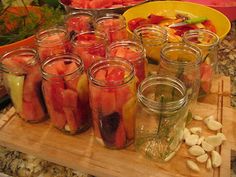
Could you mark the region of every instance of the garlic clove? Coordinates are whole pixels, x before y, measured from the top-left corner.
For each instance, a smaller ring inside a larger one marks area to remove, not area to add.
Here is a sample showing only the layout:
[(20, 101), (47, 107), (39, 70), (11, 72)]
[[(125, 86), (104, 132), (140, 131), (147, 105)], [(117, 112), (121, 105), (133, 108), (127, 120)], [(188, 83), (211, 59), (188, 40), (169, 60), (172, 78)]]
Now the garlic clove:
[(202, 130), (202, 128), (200, 127), (192, 127), (191, 129), (190, 127), (190, 132), (194, 134), (199, 134), (197, 135), (201, 134)]
[(222, 128), (222, 124), (219, 122), (215, 120), (209, 120), (206, 124), (208, 128), (209, 129), (213, 131), (216, 131)]
[(222, 161), (221, 155), (216, 151), (214, 149), (211, 153), (212, 162), (212, 166), (215, 168), (219, 167), (221, 165)]
[(204, 122), (206, 124), (211, 120), (215, 120), (214, 116), (212, 115), (207, 117), (203, 120)]
[(191, 134), (188, 128), (185, 128), (184, 131), (183, 137), (186, 142), (187, 137), (191, 135)]
[(206, 166), (207, 169), (210, 170), (212, 169), (212, 165), (211, 158), (208, 158)]
[(199, 156), (205, 154), (205, 153), (204, 149), (200, 146), (196, 145), (193, 146), (188, 149), (188, 150), (191, 155), (195, 156)]
[(200, 169), (196, 163), (191, 160), (187, 160), (187, 166), (192, 170), (196, 172), (199, 172), (200, 170)]
[(217, 147), (221, 145), (223, 141), (221, 136), (213, 135), (206, 137), (205, 140), (206, 142), (214, 147)]
[(197, 145), (201, 145), (202, 141), (204, 141), (205, 137), (203, 136), (201, 136), (198, 141), (197, 144)]
[(217, 136), (220, 136), (222, 140), (222, 141), (226, 141), (226, 138), (224, 134), (222, 133), (217, 133)]
[(194, 134), (192, 135), (187, 136), (187, 137), (185, 141), (186, 144), (190, 146), (196, 145), (198, 141), (199, 137), (200, 136)]
[(203, 149), (207, 152), (209, 152), (213, 150), (214, 150), (214, 146), (213, 146), (205, 141), (204, 142), (203, 140), (201, 145)]
[(206, 162), (208, 158), (208, 154), (206, 153), (204, 154), (203, 154), (197, 157), (196, 160), (201, 163), (205, 163)]
[(195, 120), (203, 120), (203, 117), (196, 115), (194, 115), (193, 118)]

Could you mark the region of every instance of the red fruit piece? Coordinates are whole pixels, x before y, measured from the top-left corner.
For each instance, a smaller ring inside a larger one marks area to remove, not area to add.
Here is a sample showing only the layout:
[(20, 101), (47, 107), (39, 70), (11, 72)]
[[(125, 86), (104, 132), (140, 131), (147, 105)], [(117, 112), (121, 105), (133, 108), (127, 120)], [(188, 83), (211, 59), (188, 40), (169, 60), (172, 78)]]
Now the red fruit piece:
[(215, 33), (217, 32), (216, 29), (216, 28), (210, 20), (207, 20), (201, 23), (205, 26), (206, 29), (211, 31)]
[(69, 89), (65, 89), (62, 94), (63, 104), (63, 110), (65, 114), (67, 122), (70, 128), (70, 133), (74, 133), (78, 130), (79, 124), (80, 119), (76, 119), (77, 109), (78, 94), (74, 91)]
[(123, 69), (115, 67), (116, 68), (109, 68), (106, 78), (106, 80), (108, 83), (112, 83), (117, 81), (121, 81), (123, 80), (125, 75), (125, 71)]
[(131, 31), (133, 31), (137, 28), (143, 25), (151, 23), (147, 20), (147, 19), (139, 17), (134, 19), (133, 19), (128, 22), (128, 26)]
[(173, 27), (176, 31), (175, 33), (176, 35), (181, 36), (187, 31), (191, 30), (198, 29), (196, 25), (192, 24), (187, 24), (183, 26)]
[(203, 63), (202, 63), (200, 67), (201, 81), (201, 90), (202, 88), (204, 92), (208, 93), (210, 91), (211, 85), (212, 76), (213, 72), (211, 66), (209, 64)]
[(166, 18), (163, 16), (156, 15), (152, 14), (151, 13), (148, 17), (149, 20), (151, 24), (158, 24), (163, 20)]
[(104, 8), (112, 6), (112, 1), (110, 0), (91, 0), (89, 3), (90, 8)]

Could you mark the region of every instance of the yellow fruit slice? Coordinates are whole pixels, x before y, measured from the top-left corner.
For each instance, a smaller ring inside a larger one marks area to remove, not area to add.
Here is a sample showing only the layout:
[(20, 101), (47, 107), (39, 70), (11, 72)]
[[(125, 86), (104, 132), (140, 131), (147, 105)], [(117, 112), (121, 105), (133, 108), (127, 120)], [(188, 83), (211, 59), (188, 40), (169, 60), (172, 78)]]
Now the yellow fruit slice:
[(24, 77), (25, 76), (17, 76), (12, 74), (6, 73), (3, 74), (3, 79), (5, 86), (6, 86), (9, 93), (14, 106), (16, 110), (16, 112), (20, 113), (22, 111), (23, 95)]
[(130, 98), (124, 105), (122, 109), (122, 112), (124, 124), (127, 136), (129, 139), (133, 139), (134, 137), (135, 120), (135, 116), (137, 100), (135, 95), (134, 97)]
[(84, 101), (87, 99), (88, 99), (88, 90), (89, 92), (88, 88), (89, 90), (88, 85), (88, 81), (87, 76), (85, 73), (81, 75), (77, 84), (77, 89), (79, 98)]

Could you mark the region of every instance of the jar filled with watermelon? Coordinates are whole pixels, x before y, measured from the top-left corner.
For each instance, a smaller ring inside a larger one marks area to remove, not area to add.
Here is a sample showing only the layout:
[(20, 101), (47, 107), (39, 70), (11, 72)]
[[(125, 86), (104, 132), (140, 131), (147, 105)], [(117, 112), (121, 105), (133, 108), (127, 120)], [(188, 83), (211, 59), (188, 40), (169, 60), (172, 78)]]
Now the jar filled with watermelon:
[(94, 61), (104, 59), (106, 56), (107, 39), (105, 34), (103, 33), (92, 31), (87, 31), (85, 32), (81, 32), (75, 35), (72, 40), (72, 53), (73, 53), (79, 56), (82, 60), (84, 64), (85, 68), (86, 71), (88, 68)]
[[(161, 74), (165, 74), (176, 77), (177, 78), (181, 80), (185, 84), (187, 91), (190, 107), (190, 111), (191, 113), (197, 101), (200, 85), (200, 68), (201, 56), (201, 52), (197, 47), (189, 45), (182, 43), (169, 43), (164, 46), (161, 50), (161, 56), (159, 72)], [(189, 118), (191, 118), (191, 115), (189, 115)]]
[(40, 122), (46, 119), (47, 114), (42, 95), (41, 90), (42, 76), (41, 78), (40, 67), (38, 61), (38, 54), (33, 48), (18, 48), (9, 52), (5, 53), (1, 58), (0, 65), (0, 69), (2, 72), (3, 81), (6, 88), (17, 113), (24, 120), (31, 123), (35, 123)]
[(90, 127), (91, 121), (89, 104), (88, 89), (88, 82), (86, 73), (84, 72), (84, 68), (83, 64), (81, 60), (78, 56), (71, 54), (64, 54), (55, 56), (48, 59), (42, 63), (41, 68), (43, 79), (42, 85), (43, 93), (48, 111), (52, 124), (57, 128), (61, 130), (66, 133), (71, 134), (80, 133), (86, 130)]
[(164, 75), (153, 75), (146, 78), (139, 86), (137, 95), (138, 99), (136, 118), (135, 145), (136, 150), (140, 152), (144, 155), (151, 159), (158, 161), (163, 162), (169, 161), (175, 154), (178, 150), (181, 144), (183, 136), (184, 129), (186, 124), (186, 120), (188, 113), (188, 97), (187, 90), (183, 82), (176, 78)]
[(151, 64), (159, 64), (160, 58), (160, 51), (163, 46), (167, 43), (167, 31), (165, 28), (155, 25), (150, 24), (146, 24), (139, 27), (134, 30), (134, 39), (140, 41), (146, 50), (146, 54), (149, 62)]
[(66, 27), (69, 34), (72, 35), (75, 33), (78, 33), (82, 31), (86, 31), (93, 30), (94, 18), (92, 14), (92, 13), (85, 11), (73, 11), (75, 12), (70, 12), (70, 13), (66, 15), (65, 20)]
[(217, 75), (218, 69), (218, 62), (217, 53), (219, 41), (219, 37), (214, 33), (208, 30), (203, 29), (199, 29), (197, 30), (191, 30), (184, 33), (183, 37), (183, 41), (188, 44), (197, 46), (201, 51), (202, 53), (202, 58), (200, 66), (200, 84), (199, 97), (202, 97), (207, 95), (210, 91), (212, 83), (213, 77)]
[(58, 26), (56, 27), (52, 27), (45, 29), (40, 29), (36, 34), (36, 42), (37, 50), (39, 54), (40, 61), (42, 62), (48, 58), (49, 57), (61, 54), (69, 53), (71, 50), (71, 48), (69, 40), (69, 36), (65, 28), (63, 27)]
[(126, 23), (125, 19), (122, 15), (114, 13), (107, 13), (102, 16), (96, 19), (95, 24), (95, 29), (100, 32), (102, 33), (106, 33), (107, 36), (110, 43), (120, 40), (128, 39), (128, 33), (126, 29)]
[(134, 134), (136, 102), (136, 80), (134, 74), (134, 69), (133, 65), (128, 61), (123, 59), (109, 58), (105, 60), (97, 61), (90, 66), (88, 71), (89, 77), (89, 86), (90, 106), (92, 110), (93, 128), (95, 137), (100, 143), (106, 147), (113, 149), (119, 149), (124, 148), (133, 142), (134, 138)]
[(130, 61), (134, 66), (135, 74), (138, 80), (138, 85), (147, 75), (147, 65), (148, 65), (146, 57), (145, 50), (141, 44), (137, 42), (128, 40), (121, 40), (123, 41), (118, 41), (114, 42), (108, 46), (107, 52), (107, 56), (110, 57), (116, 57), (123, 58)]

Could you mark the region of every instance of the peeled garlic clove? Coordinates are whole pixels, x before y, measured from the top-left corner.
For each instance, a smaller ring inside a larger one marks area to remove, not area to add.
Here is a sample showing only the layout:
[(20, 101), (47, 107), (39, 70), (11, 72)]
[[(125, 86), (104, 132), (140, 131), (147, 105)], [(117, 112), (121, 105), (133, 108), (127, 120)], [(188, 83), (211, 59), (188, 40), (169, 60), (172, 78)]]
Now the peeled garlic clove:
[(206, 154), (203, 154), (197, 157), (196, 160), (201, 163), (205, 163), (206, 162), (208, 158), (208, 154), (204, 153)]
[(187, 137), (191, 135), (191, 134), (188, 128), (185, 128), (184, 131), (184, 133), (183, 137), (186, 142)]
[(194, 134), (200, 134), (202, 132), (202, 128), (200, 127), (192, 127), (191, 129), (190, 127), (190, 132), (192, 132)]
[(201, 136), (198, 141), (197, 144), (197, 145), (201, 145), (202, 141), (204, 141), (205, 137), (203, 136)]
[(205, 138), (205, 140), (206, 142), (214, 147), (217, 147), (221, 145), (223, 140), (222, 141), (222, 137), (221, 136), (213, 135), (211, 136), (209, 136)]
[(199, 137), (200, 136), (194, 134), (192, 135), (187, 136), (187, 137), (185, 141), (186, 144), (190, 146), (196, 145), (198, 141)]
[(214, 146), (213, 146), (205, 141), (204, 142), (203, 140), (201, 145), (204, 150), (208, 152), (212, 151), (213, 149), (214, 151)]
[(191, 155), (195, 156), (199, 156), (205, 153), (204, 149), (201, 147), (197, 145), (193, 145), (195, 146), (190, 147), (188, 150)]
[(225, 135), (222, 133), (217, 133), (217, 136), (220, 136), (222, 140), (223, 141), (227, 140), (226, 139)]
[(203, 120), (203, 118), (201, 116), (195, 115), (193, 117), (194, 120)]
[(200, 169), (196, 163), (191, 160), (187, 160), (187, 166), (192, 170), (198, 172), (200, 171)]
[(212, 161), (212, 166), (215, 168), (219, 167), (221, 165), (222, 161), (222, 159), (220, 155), (217, 151), (213, 150), (211, 153)]
[(206, 125), (210, 120), (214, 120), (215, 119), (213, 115), (207, 117), (203, 120)]
[(209, 120), (206, 124), (209, 129), (213, 131), (216, 131), (222, 128), (222, 124), (219, 122), (215, 120)]
[(210, 170), (212, 169), (212, 163), (210, 158), (208, 158), (206, 166), (207, 169)]

